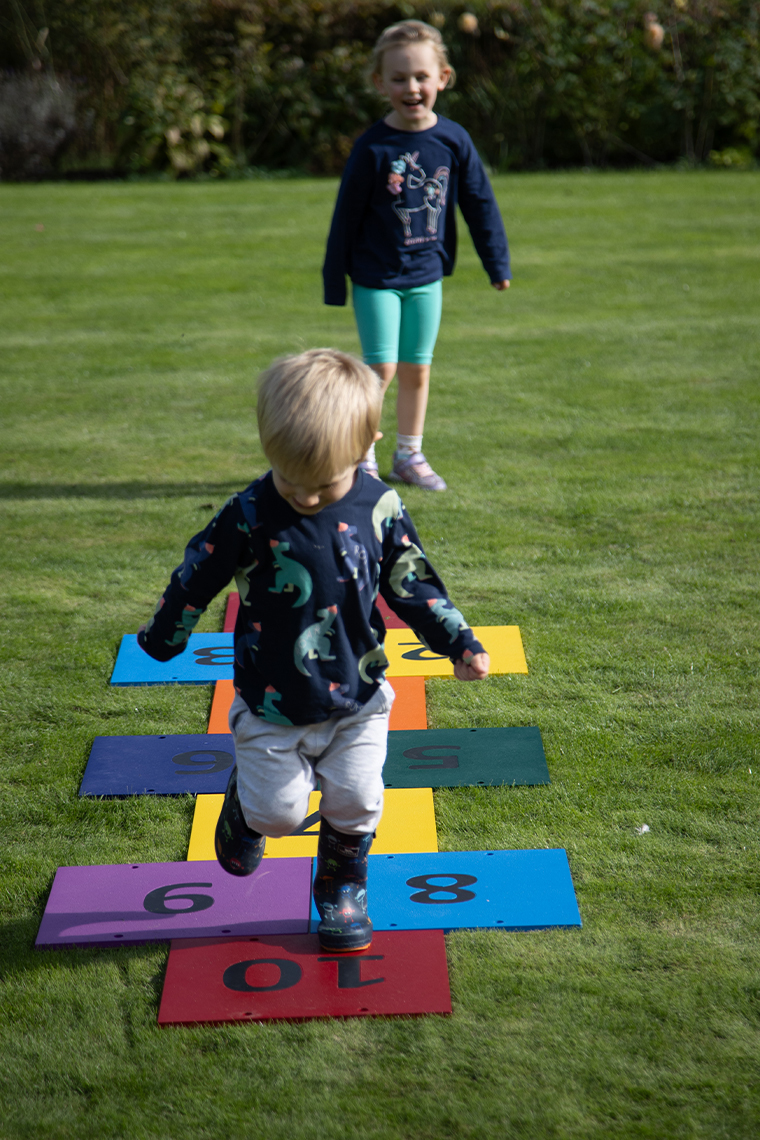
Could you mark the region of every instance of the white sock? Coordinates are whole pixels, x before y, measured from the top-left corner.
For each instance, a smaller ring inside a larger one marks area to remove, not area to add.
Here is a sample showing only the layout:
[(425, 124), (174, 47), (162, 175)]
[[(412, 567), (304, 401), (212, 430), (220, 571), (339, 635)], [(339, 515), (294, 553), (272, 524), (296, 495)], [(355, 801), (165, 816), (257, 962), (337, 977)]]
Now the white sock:
[(423, 435), (419, 435), (415, 436), (411, 435), (405, 435), (398, 433), (397, 436), (396, 453), (399, 458), (407, 458), (413, 454), (421, 452)]
[(376, 463), (375, 446), (374, 441), (370, 446), (368, 450), (362, 461)]

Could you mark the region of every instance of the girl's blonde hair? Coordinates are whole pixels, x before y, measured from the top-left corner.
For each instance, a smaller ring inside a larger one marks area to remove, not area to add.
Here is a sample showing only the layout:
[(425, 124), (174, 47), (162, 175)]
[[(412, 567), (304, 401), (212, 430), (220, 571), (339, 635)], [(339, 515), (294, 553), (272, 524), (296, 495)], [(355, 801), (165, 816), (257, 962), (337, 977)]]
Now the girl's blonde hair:
[(375, 439), (381, 412), (381, 388), (377, 374), (356, 357), (334, 349), (313, 349), (298, 355), (278, 359), (260, 376), (257, 408), (259, 432), (263, 449), (272, 466), (290, 480), (313, 484), (325, 482), (361, 460)]
[(408, 19), (386, 28), (375, 43), (371, 58), (371, 71), (373, 75), (381, 75), (384, 54), (388, 49), (415, 43), (429, 43), (433, 47), (440, 70), (448, 69), (451, 73), (446, 85), (449, 89), (454, 86), (456, 74), (448, 59), (447, 50), (440, 32), (437, 28), (415, 19)]

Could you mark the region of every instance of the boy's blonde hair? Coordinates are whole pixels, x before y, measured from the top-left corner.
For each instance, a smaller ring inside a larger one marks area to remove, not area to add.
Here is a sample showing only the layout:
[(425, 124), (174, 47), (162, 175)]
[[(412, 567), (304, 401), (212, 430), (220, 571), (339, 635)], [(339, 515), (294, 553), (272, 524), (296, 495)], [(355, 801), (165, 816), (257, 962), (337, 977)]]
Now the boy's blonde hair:
[(448, 59), (447, 51), (440, 30), (420, 20), (408, 19), (386, 28), (375, 43), (371, 58), (371, 74), (381, 76), (384, 54), (388, 49), (415, 43), (429, 43), (433, 47), (440, 70), (449, 69), (450, 75), (446, 85), (449, 89), (454, 86), (456, 74)]
[(380, 381), (372, 369), (355, 357), (334, 349), (321, 348), (276, 360), (259, 378), (257, 415), (261, 443), (268, 460), (288, 480), (319, 484), (325, 482), (361, 460), (374, 440), (380, 419), (381, 401)]

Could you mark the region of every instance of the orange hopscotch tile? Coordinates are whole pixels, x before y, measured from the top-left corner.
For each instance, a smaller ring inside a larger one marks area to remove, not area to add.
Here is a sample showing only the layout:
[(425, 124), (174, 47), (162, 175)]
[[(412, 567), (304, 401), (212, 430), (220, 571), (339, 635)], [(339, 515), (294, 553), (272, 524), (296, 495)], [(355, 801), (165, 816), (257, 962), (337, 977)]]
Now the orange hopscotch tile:
[[(393, 677), (388, 679), (396, 694), (396, 699), (392, 708), (389, 725), (390, 730), (427, 729), (425, 693), (425, 681), (423, 677)], [(228, 715), (234, 696), (233, 680), (221, 680), (216, 682), (207, 732), (212, 733), (225, 733), (229, 732)]]
[(218, 733), (229, 733), (228, 714), (235, 695), (233, 680), (220, 680), (216, 682), (207, 732), (211, 734)]
[(397, 697), (392, 707), (389, 725), (391, 731), (398, 730), (427, 729), (427, 724), (425, 690), (425, 677), (387, 677)]

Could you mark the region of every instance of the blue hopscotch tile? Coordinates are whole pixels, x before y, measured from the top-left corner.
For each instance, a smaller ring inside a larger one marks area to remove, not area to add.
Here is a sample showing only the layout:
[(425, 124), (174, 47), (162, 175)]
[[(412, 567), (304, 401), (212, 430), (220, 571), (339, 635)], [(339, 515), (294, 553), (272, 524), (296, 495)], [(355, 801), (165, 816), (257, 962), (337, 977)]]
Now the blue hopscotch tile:
[(140, 648), (136, 635), (126, 635), (122, 638), (110, 684), (115, 685), (132, 685), (178, 683), (185, 684), (209, 684), (218, 680), (233, 679), (233, 632), (223, 633), (196, 633), (192, 635), (189, 646), (180, 654), (167, 662), (157, 662)]
[[(581, 921), (566, 852), (563, 848), (538, 850), (446, 852), (420, 854), (370, 855), (368, 891), (370, 917), (376, 930), (397, 930), (492, 928), (519, 930), (580, 926)], [(320, 918), (312, 903), (312, 930), (316, 930)]]

